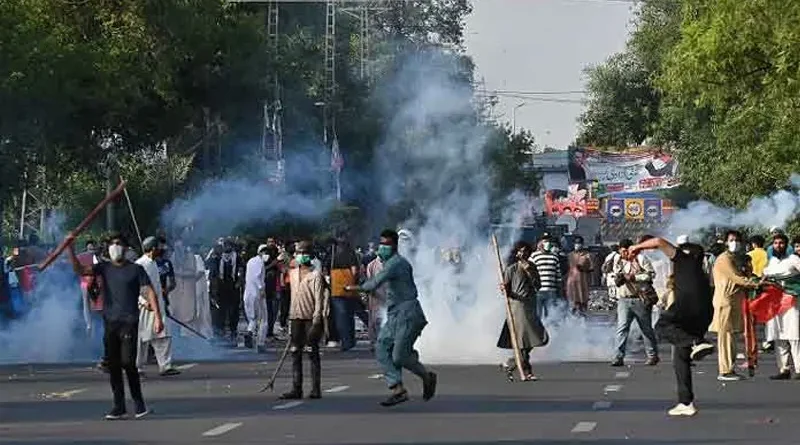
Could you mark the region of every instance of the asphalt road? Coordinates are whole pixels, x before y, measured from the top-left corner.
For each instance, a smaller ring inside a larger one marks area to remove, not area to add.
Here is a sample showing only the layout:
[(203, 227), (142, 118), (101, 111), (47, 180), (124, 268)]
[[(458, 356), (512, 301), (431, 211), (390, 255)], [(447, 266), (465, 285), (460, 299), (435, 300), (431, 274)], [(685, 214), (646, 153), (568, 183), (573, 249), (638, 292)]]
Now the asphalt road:
[(407, 377), (413, 400), (388, 410), (377, 405), (387, 394), (375, 361), (364, 351), (349, 353), (326, 352), (323, 358), (323, 399), (289, 403), (277, 400), (277, 395), (288, 389), (290, 381), (286, 371), (279, 379), (274, 393), (257, 393), (275, 366), (275, 354), (259, 355), (249, 351), (234, 353), (236, 361), (182, 363), (183, 374), (175, 377), (148, 377), (144, 383), (145, 396), (154, 413), (146, 419), (111, 422), (101, 419), (111, 405), (107, 377), (86, 364), (0, 366), (0, 444), (176, 444), (180, 443), (247, 444), (504, 444), (558, 444), (581, 443), (608, 444), (800, 444), (800, 381), (772, 382), (765, 377), (774, 371), (774, 356), (764, 356), (762, 371), (752, 380), (723, 384), (716, 381), (716, 360), (712, 357), (695, 368), (699, 414), (693, 418), (667, 418), (665, 411), (674, 404), (674, 379), (669, 362), (650, 368), (637, 361), (624, 368), (610, 368), (607, 363), (575, 363), (539, 364), (534, 367), (540, 382), (511, 383), (493, 366), (438, 366), (439, 386), (437, 397), (429, 402), (421, 402), (419, 382), (412, 376)]

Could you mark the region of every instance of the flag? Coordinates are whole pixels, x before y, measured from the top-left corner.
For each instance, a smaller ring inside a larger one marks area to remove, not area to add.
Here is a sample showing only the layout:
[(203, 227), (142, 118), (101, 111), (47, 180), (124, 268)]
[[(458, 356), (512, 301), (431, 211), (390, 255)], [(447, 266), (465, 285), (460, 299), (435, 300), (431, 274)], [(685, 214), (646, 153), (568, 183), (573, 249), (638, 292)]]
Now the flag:
[(762, 293), (749, 302), (749, 309), (756, 322), (761, 323), (765, 323), (771, 319), (781, 315), (785, 313), (795, 305), (796, 296), (789, 293), (783, 288), (774, 284), (768, 284), (764, 286)]
[(339, 146), (338, 139), (335, 135), (332, 143), (331, 154), (331, 168), (333, 171), (340, 172), (344, 165), (344, 160), (340, 151)]

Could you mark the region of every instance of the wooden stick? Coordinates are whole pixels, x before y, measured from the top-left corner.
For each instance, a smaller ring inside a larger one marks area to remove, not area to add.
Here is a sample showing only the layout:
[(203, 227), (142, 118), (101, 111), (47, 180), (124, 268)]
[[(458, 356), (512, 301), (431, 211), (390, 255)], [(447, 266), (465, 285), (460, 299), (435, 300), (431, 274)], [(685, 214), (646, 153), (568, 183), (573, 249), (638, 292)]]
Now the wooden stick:
[(518, 342), (516, 325), (514, 319), (508, 294), (505, 285), (505, 281), (503, 273), (504, 267), (496, 235), (493, 233), (491, 236), (492, 243), (496, 256), (499, 281), (506, 304), (507, 319), (510, 335), (511, 343), (517, 368), (520, 375), (521, 381), (525, 381), (526, 377), (522, 367), (522, 361), (521, 354)]
[[(124, 188), (124, 195), (126, 199), (131, 218), (133, 222), (140, 245), (143, 250), (143, 240), (141, 234), (131, 201), (127, 188)], [(123, 182), (124, 180), (120, 175), (120, 178)]]
[(40, 271), (44, 270), (70, 245), (74, 242), (75, 238), (86, 229), (97, 216), (108, 204), (119, 196), (125, 189), (125, 182), (121, 181), (117, 188), (105, 197), (84, 219), (61, 243), (43, 262), (38, 265)]

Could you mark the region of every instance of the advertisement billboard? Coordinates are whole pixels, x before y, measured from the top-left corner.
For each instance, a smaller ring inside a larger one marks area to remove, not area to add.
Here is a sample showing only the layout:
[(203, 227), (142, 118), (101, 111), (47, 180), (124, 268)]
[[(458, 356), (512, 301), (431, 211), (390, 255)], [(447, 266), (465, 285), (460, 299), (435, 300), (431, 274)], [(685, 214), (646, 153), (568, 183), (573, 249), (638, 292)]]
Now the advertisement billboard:
[(588, 148), (571, 148), (569, 155), (569, 174), (571, 182), (594, 182), (597, 186), (597, 197), (605, 196), (616, 193), (640, 192), (672, 188), (680, 185), (678, 174), (678, 165), (676, 159), (670, 154), (657, 149), (638, 148), (619, 152), (602, 151)]

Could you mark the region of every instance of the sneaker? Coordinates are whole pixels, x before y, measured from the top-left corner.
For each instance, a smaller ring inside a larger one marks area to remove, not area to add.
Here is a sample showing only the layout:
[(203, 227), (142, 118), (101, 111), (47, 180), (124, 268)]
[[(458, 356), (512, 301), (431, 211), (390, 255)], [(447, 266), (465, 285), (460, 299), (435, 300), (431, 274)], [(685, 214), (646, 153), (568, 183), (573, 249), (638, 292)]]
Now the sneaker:
[(718, 375), (717, 380), (720, 381), (739, 381), (743, 380), (743, 377), (738, 374), (734, 372), (729, 372), (729, 373)]
[(770, 376), (769, 379), (772, 380), (787, 380), (791, 379), (791, 375), (790, 371), (786, 370), (787, 371), (782, 371), (779, 373), (775, 375)]
[(709, 343), (704, 342), (693, 345), (690, 356), (691, 360), (696, 361), (702, 360), (704, 358), (713, 353), (714, 346)]
[(147, 416), (152, 412), (145, 407), (143, 406), (139, 408), (137, 408), (135, 415), (135, 419), (141, 419)]
[(327, 349), (328, 348), (338, 348), (340, 347), (340, 343), (339, 342), (331, 341), (326, 344)]
[(126, 418), (126, 413), (125, 409), (119, 408), (113, 408), (109, 413), (105, 415), (105, 420), (120, 420)]
[(404, 391), (400, 393), (394, 393), (390, 396), (384, 401), (380, 402), (380, 405), (384, 407), (390, 407), (408, 401), (408, 395), (407, 391)]
[(169, 368), (160, 372), (160, 376), (175, 376), (181, 374), (181, 373), (182, 372), (175, 368)]
[(687, 405), (680, 403), (668, 411), (668, 415), (673, 416), (693, 416), (697, 413), (697, 409), (694, 407), (693, 402)]
[(434, 372), (429, 372), (427, 377), (423, 383), (423, 401), (428, 401), (434, 397), (436, 390), (438, 377)]

